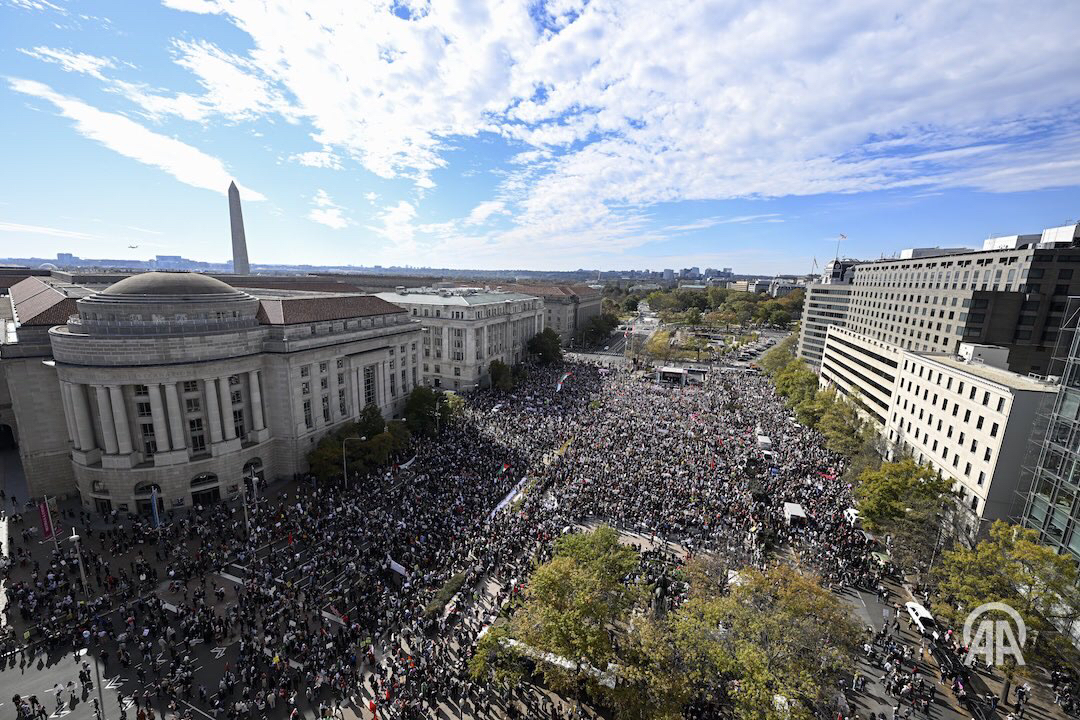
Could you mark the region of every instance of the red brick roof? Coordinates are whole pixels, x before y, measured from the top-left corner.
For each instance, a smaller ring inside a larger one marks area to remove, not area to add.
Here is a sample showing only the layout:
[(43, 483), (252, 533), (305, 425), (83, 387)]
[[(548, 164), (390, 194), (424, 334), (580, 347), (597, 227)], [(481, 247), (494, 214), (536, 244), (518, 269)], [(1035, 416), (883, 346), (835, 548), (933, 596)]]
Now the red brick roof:
[(76, 298), (70, 297), (40, 277), (31, 276), (10, 287), (10, 294), (19, 325), (54, 325), (66, 323), (69, 317), (77, 313)]
[(287, 325), (381, 315), (407, 313), (403, 308), (371, 295), (338, 295), (340, 296), (261, 299), (258, 317), (260, 324), (279, 325)]

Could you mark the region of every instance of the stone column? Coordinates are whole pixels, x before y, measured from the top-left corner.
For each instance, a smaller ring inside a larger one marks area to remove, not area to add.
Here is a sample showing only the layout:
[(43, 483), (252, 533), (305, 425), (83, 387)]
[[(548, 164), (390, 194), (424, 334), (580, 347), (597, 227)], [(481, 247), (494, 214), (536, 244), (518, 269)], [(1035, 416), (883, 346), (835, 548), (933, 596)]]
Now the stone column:
[(76, 448), (78, 445), (78, 436), (75, 421), (75, 413), (71, 397), (70, 384), (64, 381), (60, 381), (60, 386), (62, 401), (64, 406), (66, 426), (70, 444)]
[(222, 420), (222, 425), (224, 436), (226, 440), (231, 440), (236, 438), (236, 431), (233, 421), (229, 379), (227, 376), (218, 379)]
[(336, 364), (334, 360), (330, 360), (328, 369), (329, 379), (330, 413), (331, 423), (335, 422), (341, 419), (338, 404), (338, 388)]
[(204, 416), (206, 419), (212, 443), (218, 443), (222, 441), (221, 417), (218, 402), (218, 396), (215, 379), (205, 379), (204, 386), (206, 402), (206, 409)]
[(179, 398), (175, 382), (168, 382), (164, 386), (170, 431), (171, 446), (175, 450), (180, 450), (186, 448), (185, 431), (183, 416), (180, 406)]
[(260, 374), (258, 370), (249, 371), (249, 386), (250, 402), (252, 410), (252, 417), (253, 427), (256, 431), (264, 429), (265, 425), (261, 399)]
[(128, 419), (122, 386), (109, 386), (110, 398), (119, 453), (123, 455), (132, 454), (133, 448), (130, 425)]
[(98, 384), (95, 388), (102, 433), (106, 453), (112, 455), (118, 453), (118, 447), (115, 424), (108, 387)]
[(96, 448), (85, 385), (73, 383), (70, 388), (75, 416), (76, 428), (79, 441), (78, 446), (81, 451), (88, 451)]
[(157, 450), (157, 452), (168, 452), (170, 448), (166, 418), (161, 396), (161, 388), (159, 384), (147, 384), (148, 393), (151, 407), (151, 413)]

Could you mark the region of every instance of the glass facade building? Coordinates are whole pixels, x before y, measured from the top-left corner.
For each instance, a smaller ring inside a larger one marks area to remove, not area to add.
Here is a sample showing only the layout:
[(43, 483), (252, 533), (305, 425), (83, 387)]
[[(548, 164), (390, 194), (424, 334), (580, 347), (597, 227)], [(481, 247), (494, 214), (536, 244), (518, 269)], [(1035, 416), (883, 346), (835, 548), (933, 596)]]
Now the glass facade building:
[(1076, 333), (1077, 319), (1080, 315), (1080, 298), (1072, 297), (1069, 301), (1058, 347), (1059, 352), (1051, 369), (1060, 372), (1060, 389), (1055, 400), (1029, 491), (1026, 495), (1021, 523), (1039, 532), (1041, 542), (1056, 549), (1060, 553), (1069, 553), (1080, 563), (1080, 333)]

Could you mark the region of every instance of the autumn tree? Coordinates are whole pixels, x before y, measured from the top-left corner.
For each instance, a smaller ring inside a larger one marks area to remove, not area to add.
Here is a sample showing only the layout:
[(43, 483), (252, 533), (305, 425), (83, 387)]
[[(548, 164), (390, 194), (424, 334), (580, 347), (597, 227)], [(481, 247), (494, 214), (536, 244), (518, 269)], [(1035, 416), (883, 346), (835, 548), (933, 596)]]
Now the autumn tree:
[[(1019, 666), (1011, 655), (1005, 655), (1005, 681), (1001, 697), (1006, 703), (1013, 679), (1031, 667), (1031, 663), (1059, 663), (1075, 667), (1077, 662), (1076, 649), (1058, 629), (1080, 621), (1080, 590), (1075, 562), (1067, 555), (1058, 554), (1051, 548), (1038, 542), (1038, 532), (999, 520), (991, 526), (988, 536), (971, 549), (961, 547), (945, 552), (938, 570), (940, 601), (933, 607), (938, 618), (959, 631), (968, 614), (985, 603), (996, 602), (1008, 604), (1019, 614), (1026, 626), (1027, 644), (1021, 649), (1028, 665)], [(981, 617), (990, 620), (1013, 620), (1002, 613), (992, 610)]]

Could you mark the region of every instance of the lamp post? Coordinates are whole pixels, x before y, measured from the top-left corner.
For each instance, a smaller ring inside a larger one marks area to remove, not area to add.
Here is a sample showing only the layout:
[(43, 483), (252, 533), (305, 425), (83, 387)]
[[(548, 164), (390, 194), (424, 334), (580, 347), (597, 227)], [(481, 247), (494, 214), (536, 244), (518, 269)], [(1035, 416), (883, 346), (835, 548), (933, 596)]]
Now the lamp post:
[(346, 491), (348, 488), (347, 461), (346, 448), (346, 444), (349, 440), (360, 441), (366, 441), (367, 439), (366, 435), (361, 437), (349, 437), (343, 438), (342, 443), (343, 469), (343, 474)]
[[(87, 583), (81, 550), (80, 538), (73, 527), (72, 534), (69, 539), (74, 543), (76, 551), (79, 570), (84, 592), (87, 599), (88, 610), (89, 610), (90, 594), (89, 587)], [(104, 703), (100, 671), (96, 656), (94, 662), (95, 673), (98, 695), (100, 719), (105, 720)], [(86, 651), (89, 655), (89, 646)]]

